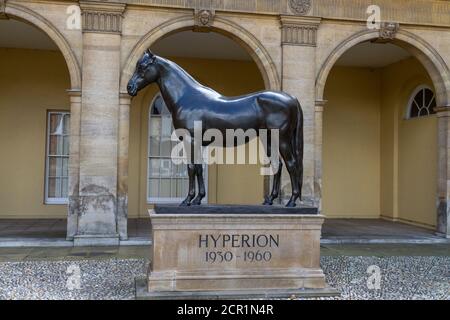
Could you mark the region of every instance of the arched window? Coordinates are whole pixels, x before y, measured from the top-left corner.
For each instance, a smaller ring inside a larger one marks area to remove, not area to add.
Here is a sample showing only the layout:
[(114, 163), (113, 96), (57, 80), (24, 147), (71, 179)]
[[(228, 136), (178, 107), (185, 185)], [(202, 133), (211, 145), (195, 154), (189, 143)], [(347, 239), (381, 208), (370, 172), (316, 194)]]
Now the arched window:
[(176, 202), (183, 200), (187, 194), (188, 190), (188, 181), (187, 168), (185, 164), (177, 165), (173, 163), (171, 156), (172, 147), (176, 145), (177, 141), (171, 141), (171, 135), (173, 131), (172, 118), (160, 94), (157, 94), (151, 105), (149, 113), (149, 131), (148, 154), (148, 176), (147, 197), (149, 203)]
[(434, 92), (430, 88), (426, 86), (420, 86), (415, 89), (409, 101), (407, 117), (408, 119), (421, 117), (424, 116), (428, 116), (435, 113), (436, 101)]

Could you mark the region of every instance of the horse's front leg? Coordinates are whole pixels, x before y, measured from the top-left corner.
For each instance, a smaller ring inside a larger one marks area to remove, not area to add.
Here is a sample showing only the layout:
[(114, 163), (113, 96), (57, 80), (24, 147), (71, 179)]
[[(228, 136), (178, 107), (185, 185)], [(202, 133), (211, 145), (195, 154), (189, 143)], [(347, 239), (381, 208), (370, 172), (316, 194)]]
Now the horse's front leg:
[(195, 165), (193, 164), (188, 164), (187, 167), (188, 171), (189, 183), (189, 189), (188, 194), (186, 198), (180, 205), (181, 206), (190, 206), (192, 200), (195, 196)]
[(201, 203), (202, 199), (206, 196), (205, 183), (204, 184), (203, 170), (203, 166), (200, 164), (196, 164), (195, 167), (195, 172), (197, 179), (198, 186), (199, 188), (199, 192), (196, 198), (193, 200), (192, 205), (201, 205)]
[(274, 176), (272, 191), (270, 195), (265, 197), (265, 201), (264, 201), (263, 205), (273, 205), (273, 201), (279, 196), (280, 186), (281, 177), (282, 169), (282, 162), (280, 159), (277, 173)]

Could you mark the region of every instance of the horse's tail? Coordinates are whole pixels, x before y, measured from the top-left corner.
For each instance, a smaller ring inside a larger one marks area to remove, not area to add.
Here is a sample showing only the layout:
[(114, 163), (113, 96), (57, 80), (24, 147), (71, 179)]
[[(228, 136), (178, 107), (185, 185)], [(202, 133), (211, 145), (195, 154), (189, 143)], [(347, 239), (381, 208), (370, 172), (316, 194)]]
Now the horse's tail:
[(298, 99), (294, 99), (297, 106), (297, 123), (294, 135), (294, 142), (295, 154), (298, 165), (298, 179), (299, 183), (300, 201), (301, 199), (303, 180), (303, 159), (304, 145), (303, 126), (304, 118), (302, 109)]

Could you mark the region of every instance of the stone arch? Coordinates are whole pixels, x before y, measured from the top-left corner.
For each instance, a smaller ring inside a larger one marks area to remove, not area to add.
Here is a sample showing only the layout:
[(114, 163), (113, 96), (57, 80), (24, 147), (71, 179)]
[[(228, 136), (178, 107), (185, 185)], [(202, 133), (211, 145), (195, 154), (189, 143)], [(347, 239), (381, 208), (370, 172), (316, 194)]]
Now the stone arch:
[[(411, 32), (404, 30), (399, 30), (396, 35), (393, 43), (407, 50), (422, 63), (432, 80), (436, 91), (436, 98), (438, 106), (450, 106), (450, 72), (448, 67), (437, 51), (429, 44), (424, 40)], [(329, 73), (339, 58), (348, 50), (358, 44), (370, 40), (379, 38), (379, 30), (365, 30), (355, 34), (345, 40), (332, 51), (323, 64), (320, 69), (316, 79), (316, 101), (323, 101), (324, 90)]]
[[(219, 17), (215, 17), (211, 27), (212, 31), (222, 34), (232, 39), (237, 42), (250, 54), (260, 71), (267, 89), (276, 90), (280, 90), (281, 86), (279, 76), (274, 63), (271, 58), (270, 55), (259, 40), (255, 38), (252, 34), (240, 26), (226, 19)], [(125, 63), (121, 76), (121, 82), (120, 86), (121, 92), (126, 92), (127, 83), (134, 71), (136, 63), (146, 49), (158, 40), (165, 36), (178, 32), (192, 29), (195, 25), (193, 15), (186, 15), (168, 21), (154, 28), (144, 36), (140, 40), (133, 48)]]
[(71, 82), (71, 90), (81, 90), (81, 70), (76, 58), (69, 44), (65, 38), (52, 23), (34, 11), (18, 4), (7, 2), (6, 4), (5, 13), (11, 18), (24, 21), (33, 25), (41, 30), (51, 38), (60, 50), (64, 57), (68, 68)]

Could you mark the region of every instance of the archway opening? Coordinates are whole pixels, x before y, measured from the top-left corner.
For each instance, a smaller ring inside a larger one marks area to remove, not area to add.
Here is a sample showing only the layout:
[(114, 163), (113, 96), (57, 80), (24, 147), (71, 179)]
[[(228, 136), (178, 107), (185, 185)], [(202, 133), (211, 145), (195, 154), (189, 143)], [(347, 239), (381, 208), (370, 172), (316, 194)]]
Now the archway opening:
[(2, 151), (2, 165), (0, 169), (0, 218), (10, 222), (11, 228), (1, 228), (2, 236), (17, 236), (38, 238), (47, 237), (65, 238), (68, 196), (68, 179), (70, 102), (66, 90), (71, 88), (71, 80), (65, 58), (58, 47), (48, 35), (34, 26), (11, 18), (6, 20), (0, 20), (0, 147)]
[[(168, 136), (163, 134), (164, 129), (171, 132), (170, 124), (165, 119), (163, 108), (158, 97), (159, 89), (156, 84), (152, 84), (132, 100), (130, 120), (129, 179), (129, 217), (147, 217), (147, 209), (155, 203), (178, 202), (187, 195), (186, 186), (186, 169), (184, 165), (176, 167), (171, 164), (169, 150)], [(261, 73), (260, 69), (248, 52), (235, 40), (216, 32), (197, 32), (183, 29), (171, 33), (152, 44), (150, 48), (155, 54), (171, 60), (178, 64), (202, 84), (209, 87), (226, 96), (237, 96), (266, 89), (265, 78)], [(264, 190), (264, 177), (260, 175), (260, 165), (244, 164), (240, 165), (214, 164), (207, 167), (207, 177), (208, 203), (231, 204), (245, 203), (254, 204), (261, 202)]]
[[(408, 51), (392, 43), (378, 43), (371, 40), (356, 45), (345, 52), (333, 66), (326, 81), (324, 99), (328, 101), (324, 109), (323, 120), (323, 211), (329, 218), (381, 218), (423, 226), (432, 229), (436, 227), (437, 161), (437, 118), (433, 111), (438, 96), (432, 79), (423, 64)], [(429, 88), (427, 92), (420, 95), (418, 88)], [(411, 112), (411, 105), (415, 111)]]

